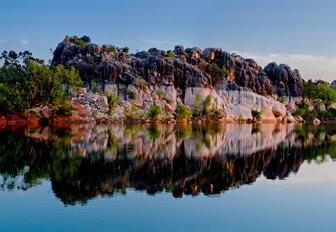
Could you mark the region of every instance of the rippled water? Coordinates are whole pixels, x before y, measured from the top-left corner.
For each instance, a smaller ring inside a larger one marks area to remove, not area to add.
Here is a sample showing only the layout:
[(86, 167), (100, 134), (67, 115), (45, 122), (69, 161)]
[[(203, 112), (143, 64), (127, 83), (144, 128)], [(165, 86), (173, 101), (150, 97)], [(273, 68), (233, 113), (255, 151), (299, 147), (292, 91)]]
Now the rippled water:
[(335, 198), (336, 194), (336, 126), (332, 125), (319, 126), (270, 124), (254, 125), (229, 124), (200, 126), (186, 125), (121, 125), (117, 124), (105, 125), (75, 125), (38, 128), (5, 128), (0, 131), (0, 231), (335, 231), (336, 225), (333, 221), (336, 208)]

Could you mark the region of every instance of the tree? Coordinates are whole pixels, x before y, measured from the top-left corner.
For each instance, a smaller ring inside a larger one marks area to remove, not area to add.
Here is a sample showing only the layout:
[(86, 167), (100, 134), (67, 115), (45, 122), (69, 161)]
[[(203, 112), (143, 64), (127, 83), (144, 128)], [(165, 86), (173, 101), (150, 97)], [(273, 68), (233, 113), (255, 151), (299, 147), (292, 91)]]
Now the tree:
[(169, 50), (168, 49), (166, 56), (169, 58), (173, 58), (175, 55), (173, 51)]

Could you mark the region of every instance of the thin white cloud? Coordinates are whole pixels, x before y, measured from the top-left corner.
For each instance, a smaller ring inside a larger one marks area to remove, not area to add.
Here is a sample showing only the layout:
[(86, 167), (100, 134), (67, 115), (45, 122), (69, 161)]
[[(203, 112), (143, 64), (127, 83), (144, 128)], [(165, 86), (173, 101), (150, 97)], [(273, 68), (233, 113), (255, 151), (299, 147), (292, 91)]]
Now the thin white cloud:
[(311, 55), (307, 54), (276, 54), (278, 53), (263, 55), (250, 53), (248, 52), (236, 52), (246, 58), (248, 57), (254, 59), (259, 65), (264, 66), (271, 62), (275, 62), (279, 64), (281, 63), (289, 65), (293, 69), (298, 69), (305, 80), (311, 79), (315, 80), (317, 79), (321, 79), (325, 80), (329, 82), (336, 80), (336, 57), (318, 56)]
[(24, 38), (22, 39), (20, 39), (20, 43), (23, 45), (28, 45), (30, 42), (29, 43), (28, 39)]
[(0, 45), (2, 45), (6, 43), (8, 41), (5, 39), (0, 39)]

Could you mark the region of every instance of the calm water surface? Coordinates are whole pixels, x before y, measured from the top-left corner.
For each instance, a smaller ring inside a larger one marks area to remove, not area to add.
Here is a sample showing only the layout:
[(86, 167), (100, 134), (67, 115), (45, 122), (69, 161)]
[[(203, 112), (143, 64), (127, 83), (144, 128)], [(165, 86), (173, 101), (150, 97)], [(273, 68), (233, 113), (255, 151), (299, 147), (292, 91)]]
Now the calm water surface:
[(235, 124), (199, 126), (185, 125), (92, 125), (88, 124), (37, 128), (1, 128), (0, 136), (0, 231), (336, 231), (335, 213), (336, 209), (336, 126), (332, 125), (319, 126), (270, 124), (256, 125), (239, 125)]

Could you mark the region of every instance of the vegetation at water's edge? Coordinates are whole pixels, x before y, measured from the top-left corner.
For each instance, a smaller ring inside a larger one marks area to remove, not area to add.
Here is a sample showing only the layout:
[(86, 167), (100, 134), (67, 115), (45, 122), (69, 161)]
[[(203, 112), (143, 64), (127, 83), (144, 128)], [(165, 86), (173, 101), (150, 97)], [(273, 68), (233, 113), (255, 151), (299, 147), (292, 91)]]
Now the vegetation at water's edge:
[[(300, 108), (293, 113), (293, 115), (301, 116), (303, 118), (307, 120), (311, 120), (317, 118), (324, 120), (335, 120), (336, 116), (336, 109), (334, 105), (333, 105), (336, 101), (336, 90), (330, 87), (328, 83), (324, 81), (320, 80), (314, 81), (310, 80), (304, 83), (303, 90), (303, 97), (302, 102)], [(313, 104), (316, 107), (312, 107)]]
[(67, 102), (68, 93), (69, 89), (77, 86), (81, 86), (82, 82), (78, 72), (73, 67), (67, 68), (62, 65), (60, 65), (53, 67), (45, 65), (43, 61), (32, 57), (32, 54), (28, 51), (17, 53), (12, 51), (8, 52), (4, 51), (0, 58), (4, 60), (4, 64), (0, 69), (0, 114), (17, 113), (22, 113), (31, 108), (42, 105), (47, 105), (51, 107), (55, 113), (60, 113), (62, 114), (71, 111), (71, 107)]

